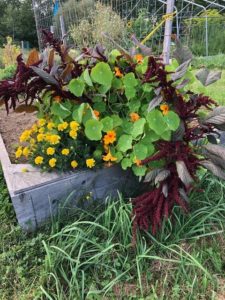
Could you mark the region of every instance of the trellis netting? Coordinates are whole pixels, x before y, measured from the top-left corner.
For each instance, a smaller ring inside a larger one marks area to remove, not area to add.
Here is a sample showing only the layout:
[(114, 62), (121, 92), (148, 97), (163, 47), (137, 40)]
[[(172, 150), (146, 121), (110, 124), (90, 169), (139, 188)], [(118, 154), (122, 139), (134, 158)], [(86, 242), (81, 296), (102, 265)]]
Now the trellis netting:
[[(140, 41), (144, 38), (161, 22), (162, 18), (166, 13), (166, 0), (101, 0), (97, 1), (93, 0), (66, 0), (62, 1), (52, 0), (33, 0), (33, 4), (39, 41), (39, 47), (43, 49), (43, 44), (41, 30), (46, 29), (54, 31), (55, 36), (60, 37), (66, 32), (66, 40), (68, 45), (76, 45), (78, 48), (84, 46), (92, 46), (98, 42), (102, 42), (106, 43), (108, 47), (112, 47), (111, 43), (102, 37), (102, 32), (108, 33), (112, 38), (122, 46), (130, 48), (130, 37), (133, 33)], [(225, 0), (218, 1), (200, 0), (193, 1), (187, 0), (177, 0), (174, 7), (173, 32), (186, 44), (191, 48), (193, 53), (197, 55), (213, 55), (219, 53), (225, 53), (225, 44), (222, 42), (225, 37)], [(161, 53), (164, 36), (164, 26), (161, 26), (150, 39), (146, 42), (152, 49), (155, 54)]]

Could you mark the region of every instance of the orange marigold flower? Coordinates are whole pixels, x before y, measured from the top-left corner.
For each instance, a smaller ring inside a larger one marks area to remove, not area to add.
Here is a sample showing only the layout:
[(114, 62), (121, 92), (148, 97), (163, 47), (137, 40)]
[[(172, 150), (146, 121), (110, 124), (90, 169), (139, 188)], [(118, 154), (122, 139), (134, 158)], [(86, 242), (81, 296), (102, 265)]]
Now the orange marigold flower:
[(103, 140), (105, 145), (113, 144), (116, 140), (116, 133), (113, 129), (112, 131), (108, 131), (106, 135), (104, 136)]
[(136, 54), (134, 57), (138, 64), (139, 62), (139, 64), (142, 63), (144, 58), (143, 57), (141, 54)]
[(139, 120), (140, 118), (140, 116), (136, 113), (131, 113), (130, 116), (132, 122), (135, 122)]
[(118, 68), (120, 67), (115, 67), (115, 76), (117, 77), (121, 77), (119, 78), (123, 77), (123, 75), (120, 69)]
[(96, 110), (93, 110), (94, 114), (96, 117), (98, 119), (100, 115), (100, 112)]
[(108, 154), (107, 154), (103, 156), (103, 160), (107, 162), (111, 161), (112, 162), (117, 160), (117, 158), (112, 156), (111, 152), (109, 150)]
[(163, 104), (161, 105), (160, 106), (160, 110), (162, 111), (163, 115), (167, 115), (169, 111), (169, 106), (167, 104)]

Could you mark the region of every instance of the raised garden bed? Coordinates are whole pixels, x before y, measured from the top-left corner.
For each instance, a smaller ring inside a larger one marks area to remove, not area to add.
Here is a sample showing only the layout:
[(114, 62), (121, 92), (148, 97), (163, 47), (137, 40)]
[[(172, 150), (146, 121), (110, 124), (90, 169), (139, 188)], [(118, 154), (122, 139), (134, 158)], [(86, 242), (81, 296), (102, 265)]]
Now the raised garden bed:
[[(7, 185), (20, 226), (26, 231), (32, 231), (39, 227), (51, 217), (56, 214), (59, 208), (63, 206), (65, 210), (79, 205), (83, 202), (88, 203), (102, 199), (108, 196), (115, 196), (118, 190), (122, 192), (126, 189), (126, 193), (129, 195), (134, 187), (135, 179), (131, 172), (122, 171), (119, 165), (108, 168), (99, 169), (94, 171), (90, 170), (69, 172), (61, 174), (53, 172), (51, 173), (41, 173), (39, 169), (25, 163), (21, 163), (17, 164), (12, 162), (14, 147), (13, 147), (22, 131), (24, 126), (29, 124), (35, 117), (30, 114), (12, 114), (7, 117), (5, 111), (1, 110), (0, 121), (0, 127), (3, 134), (0, 134), (0, 159)], [(63, 202), (70, 195), (66, 204)], [(11, 124), (6, 130), (6, 124)], [(10, 119), (15, 121), (10, 123)]]

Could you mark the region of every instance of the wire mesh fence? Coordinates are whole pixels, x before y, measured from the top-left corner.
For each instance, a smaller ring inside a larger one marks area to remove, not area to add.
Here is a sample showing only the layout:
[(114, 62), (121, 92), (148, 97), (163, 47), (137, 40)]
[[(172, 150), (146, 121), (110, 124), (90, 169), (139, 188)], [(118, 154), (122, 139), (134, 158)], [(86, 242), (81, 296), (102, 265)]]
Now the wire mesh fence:
[[(153, 30), (162, 19), (166, 12), (166, 0), (103, 0), (99, 1), (91, 0), (65, 0), (60, 2), (60, 7), (57, 14), (53, 17), (53, 1), (47, 0), (33, 0), (33, 4), (39, 40), (39, 47), (43, 48), (41, 29), (54, 29), (55, 36), (62, 37), (62, 19), (64, 22), (64, 27), (67, 34), (67, 41), (68, 45), (74, 45), (79, 48), (86, 46), (92, 46), (99, 42), (105, 44), (109, 49), (113, 47), (112, 43), (103, 36), (102, 32), (106, 33), (117, 43), (124, 47), (129, 48), (131, 47), (130, 37), (133, 33), (141, 41), (147, 34)], [(212, 55), (220, 53), (225, 53), (225, 45), (224, 40), (225, 30), (225, 17), (223, 13), (222, 4), (217, 5), (216, 1), (202, 0), (204, 1), (176, 0), (174, 9), (176, 12), (173, 22), (173, 31), (182, 41), (182, 42), (190, 47), (195, 55)], [(146, 44), (151, 48), (155, 54), (161, 53), (164, 36), (164, 26), (161, 26)]]

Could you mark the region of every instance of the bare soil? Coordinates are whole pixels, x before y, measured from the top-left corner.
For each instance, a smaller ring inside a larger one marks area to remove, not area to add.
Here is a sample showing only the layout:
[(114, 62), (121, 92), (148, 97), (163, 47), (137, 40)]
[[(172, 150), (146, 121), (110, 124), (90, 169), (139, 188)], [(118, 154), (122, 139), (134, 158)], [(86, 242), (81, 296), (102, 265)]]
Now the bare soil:
[(0, 134), (1, 134), (7, 150), (12, 163), (13, 162), (15, 162), (15, 150), (17, 147), (19, 143), (19, 138), (22, 132), (26, 129), (30, 127), (36, 120), (36, 112), (26, 113), (28, 112), (16, 112), (11, 110), (8, 115), (5, 109), (4, 103), (0, 103)]

